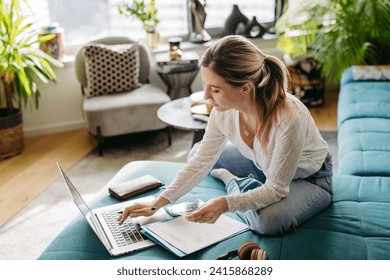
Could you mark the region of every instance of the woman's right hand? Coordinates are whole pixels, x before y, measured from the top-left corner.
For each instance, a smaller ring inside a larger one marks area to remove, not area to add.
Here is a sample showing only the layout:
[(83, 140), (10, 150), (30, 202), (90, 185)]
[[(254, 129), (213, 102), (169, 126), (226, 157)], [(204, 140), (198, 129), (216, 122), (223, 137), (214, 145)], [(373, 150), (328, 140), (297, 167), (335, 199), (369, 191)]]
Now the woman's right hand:
[(129, 206), (124, 209), (122, 214), (118, 217), (117, 221), (121, 224), (130, 216), (131, 218), (142, 216), (150, 216), (154, 214), (158, 209), (170, 203), (168, 200), (162, 197), (159, 197), (154, 200), (155, 201), (149, 202), (135, 203)]

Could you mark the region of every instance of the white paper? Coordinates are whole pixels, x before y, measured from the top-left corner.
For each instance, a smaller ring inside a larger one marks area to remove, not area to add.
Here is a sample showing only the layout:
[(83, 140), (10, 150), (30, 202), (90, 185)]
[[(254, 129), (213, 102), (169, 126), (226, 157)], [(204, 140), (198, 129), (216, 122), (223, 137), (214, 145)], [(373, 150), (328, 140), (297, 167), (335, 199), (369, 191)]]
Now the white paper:
[(248, 229), (247, 225), (226, 215), (221, 215), (219, 219), (214, 224), (198, 223), (194, 223), (187, 220), (182, 216), (175, 219), (160, 223), (156, 223), (144, 226), (145, 230), (152, 231), (154, 236), (157, 236), (183, 252), (189, 254), (235, 235)]

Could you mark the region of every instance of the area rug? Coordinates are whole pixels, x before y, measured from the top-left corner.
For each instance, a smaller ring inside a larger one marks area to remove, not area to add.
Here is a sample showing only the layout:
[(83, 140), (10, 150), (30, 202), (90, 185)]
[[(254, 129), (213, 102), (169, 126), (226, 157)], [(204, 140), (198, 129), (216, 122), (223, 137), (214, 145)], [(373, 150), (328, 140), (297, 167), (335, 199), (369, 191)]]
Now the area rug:
[[(105, 143), (103, 157), (99, 157), (95, 150), (71, 168), (67, 174), (88, 202), (112, 177), (123, 166), (129, 162), (137, 160), (155, 160), (185, 162), (188, 152), (192, 145), (193, 132), (178, 130), (173, 130), (172, 146), (168, 145), (166, 133), (160, 132), (155, 132), (115, 138), (111, 139)], [(35, 260), (62, 229), (78, 215), (78, 211), (62, 181), (59, 177), (54, 183), (38, 196), (26, 207), (15, 216), (6, 224), (0, 228), (0, 260)], [(330, 152), (334, 160), (334, 172), (337, 173), (338, 168), (337, 157), (337, 132), (322, 132), (323, 137), (328, 143)]]

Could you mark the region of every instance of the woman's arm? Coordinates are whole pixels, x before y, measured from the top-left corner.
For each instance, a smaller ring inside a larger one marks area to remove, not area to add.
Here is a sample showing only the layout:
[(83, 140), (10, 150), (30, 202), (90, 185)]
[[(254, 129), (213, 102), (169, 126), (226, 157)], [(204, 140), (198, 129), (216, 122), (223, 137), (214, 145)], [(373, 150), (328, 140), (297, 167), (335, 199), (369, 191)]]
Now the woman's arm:
[(208, 173), (216, 162), (226, 143), (226, 137), (220, 130), (217, 123), (215, 114), (212, 111), (206, 130), (205, 134), (198, 149), (181, 170), (177, 174), (173, 181), (161, 195), (151, 202), (145, 203), (137, 203), (124, 209), (123, 214), (119, 216), (118, 220), (120, 224), (124, 222), (127, 217), (149, 216), (155, 213), (160, 208), (170, 203), (174, 203), (179, 198), (188, 192), (198, 184)]
[(117, 219), (120, 225), (121, 224), (130, 216), (132, 217), (145, 216), (150, 216), (154, 214), (157, 210), (166, 205), (170, 202), (164, 198), (159, 196), (154, 200), (152, 202), (140, 203), (135, 203), (132, 205), (125, 208), (123, 212)]
[(210, 117), (204, 136), (197, 150), (188, 161), (183, 168), (179, 171), (171, 184), (161, 195), (172, 203), (174, 203), (179, 198), (193, 189), (210, 171), (219, 157), (227, 141), (225, 134), (219, 129), (221, 114), (213, 110)]

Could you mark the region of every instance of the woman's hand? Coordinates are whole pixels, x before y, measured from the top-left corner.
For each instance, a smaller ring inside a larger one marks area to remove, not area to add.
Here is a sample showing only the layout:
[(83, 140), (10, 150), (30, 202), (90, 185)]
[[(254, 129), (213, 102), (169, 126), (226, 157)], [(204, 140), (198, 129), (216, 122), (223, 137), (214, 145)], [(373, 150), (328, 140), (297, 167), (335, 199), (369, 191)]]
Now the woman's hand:
[(124, 209), (122, 214), (118, 217), (117, 221), (121, 224), (129, 217), (149, 216), (153, 215), (158, 209), (169, 203), (170, 202), (166, 199), (161, 197), (159, 197), (154, 200), (155, 201), (149, 202), (135, 203), (129, 206)]
[(229, 211), (228, 206), (226, 198), (222, 197), (214, 199), (213, 199), (209, 201), (202, 206), (198, 209), (187, 215), (186, 218), (188, 221), (200, 223), (213, 223), (224, 213)]

